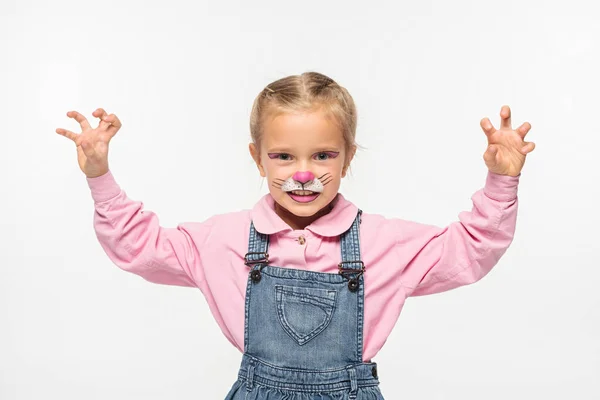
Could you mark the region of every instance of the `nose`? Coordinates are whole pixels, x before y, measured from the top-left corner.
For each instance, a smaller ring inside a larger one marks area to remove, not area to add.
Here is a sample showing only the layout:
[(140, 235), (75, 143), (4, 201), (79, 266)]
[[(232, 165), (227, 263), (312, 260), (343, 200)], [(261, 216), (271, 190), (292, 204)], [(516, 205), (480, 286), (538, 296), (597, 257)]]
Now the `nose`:
[(299, 172), (301, 171), (299, 171), (294, 174), (292, 178), (296, 181), (301, 183), (304, 184), (315, 179), (315, 177), (313, 173), (308, 171)]

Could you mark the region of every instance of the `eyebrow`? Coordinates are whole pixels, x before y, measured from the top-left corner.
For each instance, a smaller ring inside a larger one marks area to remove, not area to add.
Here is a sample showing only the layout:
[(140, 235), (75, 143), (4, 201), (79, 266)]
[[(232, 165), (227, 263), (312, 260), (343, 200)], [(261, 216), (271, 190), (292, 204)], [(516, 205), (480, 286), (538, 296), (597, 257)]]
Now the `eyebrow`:
[[(294, 148), (284, 147), (275, 147), (275, 148), (267, 150), (267, 153), (290, 153), (295, 151), (295, 149)], [(326, 152), (340, 152), (340, 149), (335, 146), (324, 146), (316, 149), (312, 151), (313, 153)]]

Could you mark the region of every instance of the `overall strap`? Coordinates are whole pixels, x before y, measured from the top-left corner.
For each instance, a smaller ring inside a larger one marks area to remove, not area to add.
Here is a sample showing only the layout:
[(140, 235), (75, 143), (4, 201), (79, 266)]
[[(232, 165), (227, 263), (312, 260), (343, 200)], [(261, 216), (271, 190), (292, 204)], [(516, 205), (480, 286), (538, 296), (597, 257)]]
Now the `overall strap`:
[(248, 253), (245, 255), (244, 260), (245, 264), (252, 269), (250, 276), (251, 280), (256, 283), (260, 281), (261, 277), (261, 271), (264, 266), (268, 265), (269, 261), (268, 249), (269, 239), (268, 235), (258, 232), (255, 228), (253, 222), (251, 222), (249, 235), (248, 248)]
[[(356, 293), (357, 299), (357, 346), (356, 351), (358, 360), (362, 360), (363, 356), (363, 337), (364, 315), (364, 274), (365, 267), (361, 258), (359, 234), (359, 227), (361, 220), (362, 211), (359, 209), (357, 215), (351, 227), (344, 233), (340, 236), (342, 262), (338, 265), (340, 274), (348, 279), (348, 288), (351, 292)], [(350, 392), (350, 399), (356, 398), (356, 390)], [(350, 376), (353, 382), (355, 377)]]
[(362, 263), (361, 258), (359, 232), (360, 219), (362, 211), (360, 209), (351, 227), (341, 235), (341, 257), (343, 264), (344, 262), (343, 268), (360, 268)]
[(257, 261), (261, 262), (268, 258), (268, 253), (267, 255), (269, 240), (269, 236), (261, 233), (256, 230), (254, 226), (253, 222), (251, 222), (249, 235), (248, 248), (248, 252), (245, 261), (257, 262)]
[(364, 264), (361, 258), (359, 234), (359, 227), (361, 220), (362, 211), (360, 209), (351, 227), (340, 236), (341, 246), (341, 254), (342, 262), (338, 265), (340, 274), (346, 277), (353, 275), (355, 276), (349, 279), (349, 289), (354, 292), (358, 289), (359, 280), (364, 271)]

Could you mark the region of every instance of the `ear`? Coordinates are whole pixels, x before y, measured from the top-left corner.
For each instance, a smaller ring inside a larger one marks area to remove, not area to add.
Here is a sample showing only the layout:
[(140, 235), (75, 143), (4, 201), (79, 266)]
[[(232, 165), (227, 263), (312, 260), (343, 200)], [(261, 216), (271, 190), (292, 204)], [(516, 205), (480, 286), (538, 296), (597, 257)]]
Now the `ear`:
[(260, 152), (258, 148), (254, 143), (250, 143), (249, 145), (249, 149), (250, 153), (256, 164), (262, 177), (266, 177), (266, 174), (264, 169), (261, 163)]
[(346, 176), (347, 170), (348, 169), (353, 158), (357, 150), (357, 146), (355, 145), (353, 145), (351, 149), (348, 153), (346, 157), (346, 161), (345, 165), (342, 170), (342, 174), (341, 177), (343, 178)]

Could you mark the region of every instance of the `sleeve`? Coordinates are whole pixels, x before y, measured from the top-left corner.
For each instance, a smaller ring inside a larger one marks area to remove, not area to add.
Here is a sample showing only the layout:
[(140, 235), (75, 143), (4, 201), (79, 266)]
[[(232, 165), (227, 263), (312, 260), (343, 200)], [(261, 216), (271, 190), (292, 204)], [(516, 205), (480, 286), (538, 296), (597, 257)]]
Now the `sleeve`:
[(458, 287), (471, 284), (483, 278), (494, 267), (510, 245), (515, 233), (518, 202), (517, 191), (520, 174), (516, 177), (496, 174), (488, 171), (485, 186), (473, 194), (471, 198), (473, 205), (471, 210), (459, 213), (458, 220), (445, 227), (439, 227), (401, 220), (400, 234), (395, 247), (405, 260), (405, 266), (401, 274), (401, 280), (408, 296), (422, 296), (447, 291)]
[(116, 182), (110, 170), (106, 174), (93, 178), (86, 178), (94, 201), (94, 210), (93, 226), (101, 246), (112, 262), (125, 271), (136, 274), (148, 281), (160, 284), (180, 286), (197, 287), (204, 278), (200, 261), (200, 252), (210, 233), (211, 220), (201, 223), (181, 223), (175, 228), (167, 228), (160, 226), (156, 213), (143, 209), (143, 203), (129, 198)]

